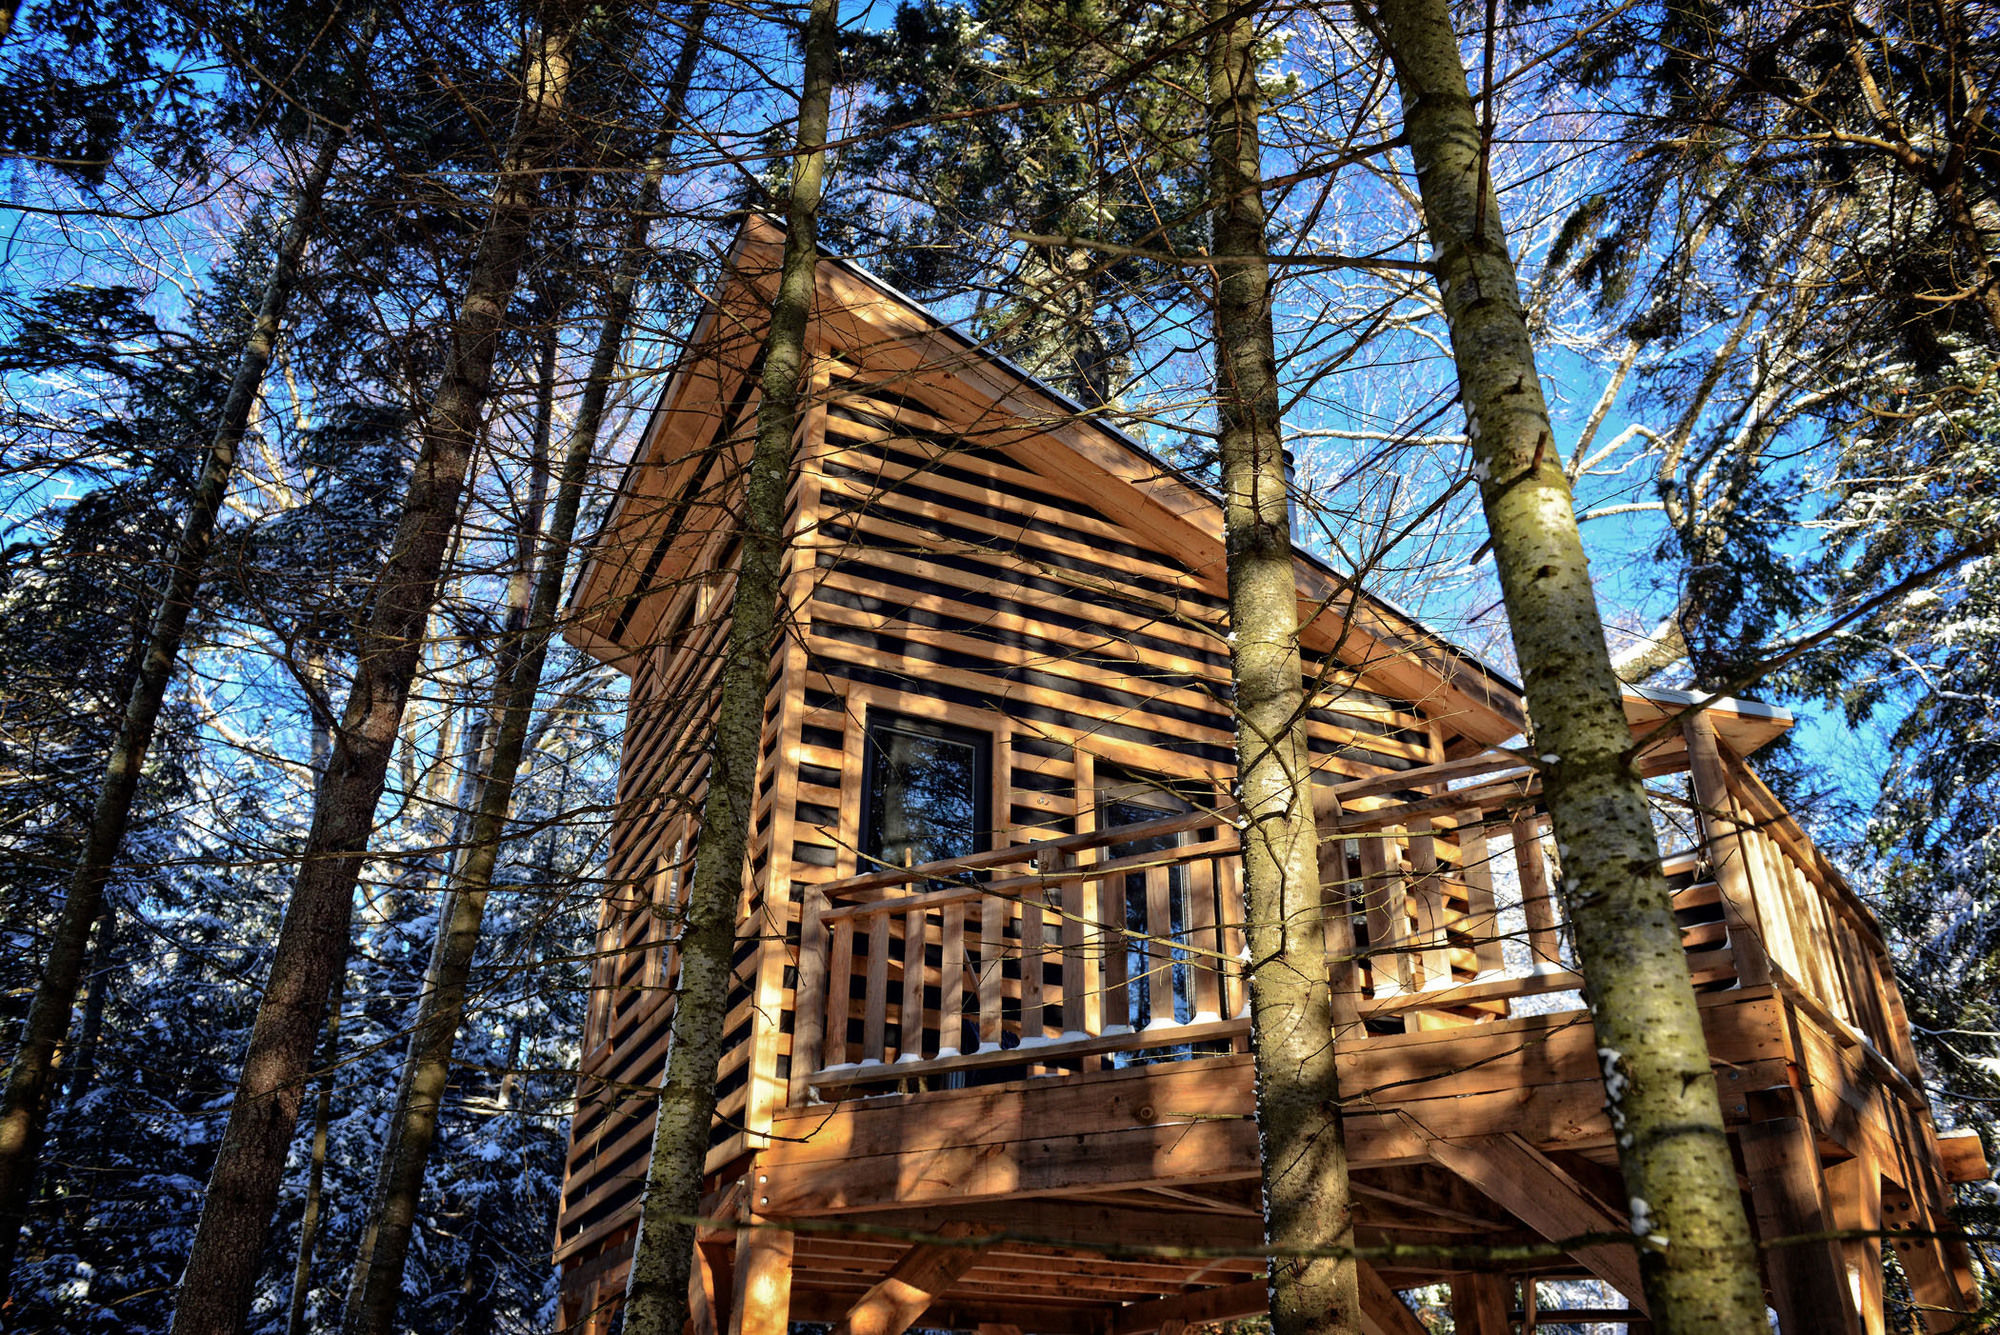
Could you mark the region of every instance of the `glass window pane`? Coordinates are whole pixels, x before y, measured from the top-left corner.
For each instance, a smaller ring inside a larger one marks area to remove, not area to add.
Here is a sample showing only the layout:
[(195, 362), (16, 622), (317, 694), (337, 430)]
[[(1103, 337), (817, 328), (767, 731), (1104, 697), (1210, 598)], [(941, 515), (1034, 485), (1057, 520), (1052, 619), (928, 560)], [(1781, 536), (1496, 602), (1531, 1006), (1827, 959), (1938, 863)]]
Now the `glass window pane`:
[(969, 855), (977, 850), (982, 817), (980, 809), (980, 747), (968, 741), (880, 726), (873, 731), (867, 807), (870, 819), (866, 839), (869, 853), (892, 865), (910, 865)]

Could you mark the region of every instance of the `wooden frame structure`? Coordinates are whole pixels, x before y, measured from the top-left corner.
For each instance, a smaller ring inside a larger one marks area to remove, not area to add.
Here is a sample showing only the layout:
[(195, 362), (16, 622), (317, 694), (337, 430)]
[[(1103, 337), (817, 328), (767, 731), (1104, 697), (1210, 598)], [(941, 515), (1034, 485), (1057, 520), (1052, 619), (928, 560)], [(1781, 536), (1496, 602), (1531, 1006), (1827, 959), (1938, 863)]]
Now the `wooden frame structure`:
[[(1070, 1335), (1138, 1335), (1263, 1310), (1256, 1149), (1234, 828), (1220, 514), (1200, 486), (850, 264), (821, 264), (813, 388), (790, 499), (783, 632), (776, 641), (705, 1212), (694, 1302), (701, 1332), (780, 1335), (788, 1318), (892, 1335), (914, 1325)], [(1322, 896), (1364, 1246), (1396, 1249), (1363, 1269), (1372, 1328), (1407, 1335), (1422, 1329), (1397, 1292), (1448, 1279), (1461, 1332), (1493, 1335), (1537, 1325), (1537, 1278), (1597, 1277), (1613, 1296), (1600, 1316), (1644, 1328), (1633, 1248), (1608, 1243), (1551, 1256), (1547, 1241), (1628, 1230), (1588, 1016), (1577, 999), (1534, 772), (1504, 747), (1525, 722), (1516, 686), (1301, 553), (1297, 565), (1321, 831)], [(1945, 1237), (1950, 1183), (1985, 1174), (1977, 1140), (1935, 1134), (1879, 926), (1744, 759), (1789, 723), (1782, 710), (1650, 694), (1627, 702), (1672, 855), (1667, 862), (1720, 1087), (1761, 1239), (1884, 1229), (1935, 1331), (1973, 1299), (1965, 1250)], [(569, 1329), (607, 1330), (629, 1253), (672, 1004), (674, 915), (703, 785), (706, 701), (727, 619), (736, 477), (755, 415), (755, 356), (782, 238), (752, 216), (577, 585), (571, 639), (632, 678), (595, 988), (555, 1252)], [(871, 862), (861, 826), (868, 729), (877, 711), (989, 737), (981, 850), (917, 867)], [(1860, 1237), (1768, 1247), (1768, 1288), (1786, 1332), (1883, 1331), (1881, 1240)], [(1179, 815), (1103, 829), (1105, 794), (1137, 773), (1184, 798)]]

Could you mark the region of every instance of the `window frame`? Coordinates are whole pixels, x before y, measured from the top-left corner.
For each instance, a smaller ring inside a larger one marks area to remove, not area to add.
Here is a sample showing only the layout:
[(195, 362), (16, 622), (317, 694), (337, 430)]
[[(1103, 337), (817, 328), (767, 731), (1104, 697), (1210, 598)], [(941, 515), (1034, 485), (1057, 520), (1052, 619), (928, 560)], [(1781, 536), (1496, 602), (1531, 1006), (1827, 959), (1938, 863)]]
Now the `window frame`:
[(861, 783), (860, 824), (856, 845), (862, 870), (882, 870), (886, 865), (882, 848), (872, 846), (877, 822), (875, 768), (883, 755), (878, 736), (883, 732), (897, 732), (970, 746), (973, 752), (973, 797), (974, 814), (970, 855), (991, 850), (994, 845), (994, 786), (993, 767), (997, 741), (995, 733), (870, 705), (864, 718), (860, 778)]

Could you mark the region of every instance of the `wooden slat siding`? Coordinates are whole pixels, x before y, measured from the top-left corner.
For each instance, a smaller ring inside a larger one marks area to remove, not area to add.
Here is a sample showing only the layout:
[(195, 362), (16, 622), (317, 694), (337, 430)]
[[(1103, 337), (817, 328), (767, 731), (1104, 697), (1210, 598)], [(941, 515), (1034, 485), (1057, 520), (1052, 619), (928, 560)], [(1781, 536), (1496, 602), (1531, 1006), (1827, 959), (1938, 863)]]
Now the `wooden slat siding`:
[[(799, 869), (819, 870), (797, 859), (799, 791), (795, 783), (771, 782), (771, 823), (763, 844), (771, 858), (761, 879), (762, 898), (745, 924), (759, 940), (743, 1129), (747, 1148), (763, 1146), (774, 1111), (788, 1103), (794, 1046), (782, 1020), (793, 1013), (797, 1000), (787, 974), (801, 966), (801, 893), (795, 889)], [(806, 725), (805, 692), (808, 665), (804, 646), (813, 612), (800, 572), (813, 568), (809, 549), (802, 544), (816, 529), (821, 510), (820, 466), (825, 454), (827, 368), (822, 360), (813, 367), (808, 403), (794, 434), (796, 465), (786, 507), (779, 626), (771, 691), (777, 701), (776, 714), (768, 714), (760, 786), (785, 772), (802, 743)]]

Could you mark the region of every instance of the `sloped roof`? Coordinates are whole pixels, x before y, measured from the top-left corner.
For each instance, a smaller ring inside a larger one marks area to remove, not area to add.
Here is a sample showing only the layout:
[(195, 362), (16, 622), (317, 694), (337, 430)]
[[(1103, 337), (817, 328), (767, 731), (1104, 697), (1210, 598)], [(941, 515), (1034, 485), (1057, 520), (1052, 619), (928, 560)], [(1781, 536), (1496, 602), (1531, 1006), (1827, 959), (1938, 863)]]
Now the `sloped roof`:
[[(1218, 585), (1222, 577), (1221, 506), (1208, 488), (1090, 410), (958, 330), (928, 308), (847, 258), (821, 257), (814, 326), (823, 341), (872, 371), (902, 374), (933, 389), (942, 385), (976, 408), (987, 431), (1010, 430), (1008, 449), (1037, 455), (1042, 465), (1072, 476), (1114, 518), (1178, 554)], [(572, 593), (571, 641), (604, 661), (617, 663), (630, 652), (618, 608), (629, 608), (675, 539), (670, 522), (660, 530), (647, 562), (636, 559), (647, 543), (608, 540), (628, 527), (659, 523), (633, 504), (638, 496), (664, 497), (664, 477), (679, 462), (670, 441), (694, 439), (696, 431), (670, 432), (669, 422), (720, 419), (719, 390), (730, 378), (703, 365), (726, 362), (746, 382), (782, 255), (783, 227), (762, 215), (748, 214), (729, 249), (726, 278), (696, 328), (629, 464)], [(1338, 641), (1344, 660), (1367, 663), (1367, 675), (1404, 698), (1443, 702), (1456, 731), (1491, 745), (1521, 732), (1527, 720), (1520, 686), (1501, 671), (1435, 633), (1395, 604), (1362, 590), (1309, 551), (1294, 549), (1302, 609), (1322, 650)]]

